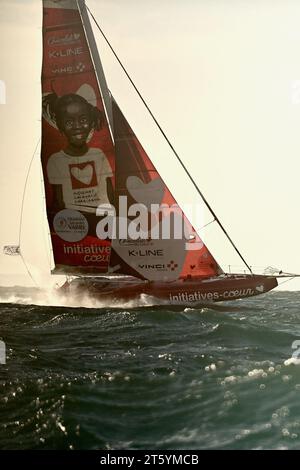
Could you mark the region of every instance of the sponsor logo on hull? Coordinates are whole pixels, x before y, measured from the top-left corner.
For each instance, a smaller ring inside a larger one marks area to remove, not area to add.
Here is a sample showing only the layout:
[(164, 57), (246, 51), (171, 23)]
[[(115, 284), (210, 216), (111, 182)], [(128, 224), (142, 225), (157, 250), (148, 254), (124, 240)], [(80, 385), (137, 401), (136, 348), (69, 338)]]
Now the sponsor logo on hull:
[(171, 302), (188, 302), (211, 301), (228, 300), (236, 298), (247, 297), (251, 296), (256, 295), (256, 291), (251, 288), (244, 288), (242, 289), (237, 289), (227, 290), (223, 292), (215, 292), (217, 291), (205, 292), (195, 291), (190, 293), (185, 291), (186, 292), (181, 292), (175, 295), (170, 293), (169, 298)]

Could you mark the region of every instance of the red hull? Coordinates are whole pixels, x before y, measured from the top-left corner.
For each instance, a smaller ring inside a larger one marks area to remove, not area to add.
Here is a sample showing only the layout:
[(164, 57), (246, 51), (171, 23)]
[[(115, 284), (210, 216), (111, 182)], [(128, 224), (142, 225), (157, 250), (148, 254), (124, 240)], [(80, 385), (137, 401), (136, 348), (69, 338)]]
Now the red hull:
[(136, 279), (120, 279), (83, 278), (79, 278), (65, 284), (60, 290), (61, 293), (75, 297), (84, 295), (88, 295), (96, 299), (118, 301), (123, 301), (136, 300), (143, 294), (150, 296), (159, 301), (165, 302), (172, 305), (193, 305), (198, 304), (232, 300), (255, 296), (270, 291), (278, 285), (276, 277), (259, 275), (226, 275), (213, 278), (203, 279), (199, 279), (181, 280), (173, 282), (152, 282), (140, 281)]

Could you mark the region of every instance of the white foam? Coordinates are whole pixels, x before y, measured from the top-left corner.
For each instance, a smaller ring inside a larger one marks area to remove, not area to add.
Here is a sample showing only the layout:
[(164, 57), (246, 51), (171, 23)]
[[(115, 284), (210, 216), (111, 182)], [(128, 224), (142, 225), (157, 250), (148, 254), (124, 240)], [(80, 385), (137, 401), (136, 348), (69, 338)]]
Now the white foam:
[(165, 305), (167, 301), (160, 301), (153, 297), (143, 294), (138, 299), (125, 301), (124, 300), (98, 299), (87, 294), (78, 296), (64, 295), (57, 289), (52, 288), (34, 289), (16, 287), (15, 293), (11, 293), (11, 289), (6, 293), (1, 292), (0, 297), (0, 303), (11, 303), (25, 305), (55, 306), (78, 308), (118, 308), (127, 309), (158, 305)]

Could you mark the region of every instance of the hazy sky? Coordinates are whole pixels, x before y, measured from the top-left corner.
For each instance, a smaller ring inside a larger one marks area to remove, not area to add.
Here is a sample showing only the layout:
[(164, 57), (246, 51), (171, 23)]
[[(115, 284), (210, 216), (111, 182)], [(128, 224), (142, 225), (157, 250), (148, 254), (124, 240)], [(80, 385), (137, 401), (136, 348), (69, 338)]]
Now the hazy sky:
[[(274, 266), (289, 272), (300, 272), (300, 258), (299, 254), (300, 228), (298, 209), (300, 198), (300, 54), (300, 2), (293, 0), (86, 0), (89, 6), (191, 173), (248, 262), (253, 266)], [(40, 135), (40, 82), (42, 41), (41, 32), (41, 0), (0, 0), (0, 79), (6, 83), (6, 104), (0, 104), (1, 139), (0, 144), (0, 196), (1, 200), (0, 263), (0, 284), (30, 284), (19, 259), (2, 255), (2, 245), (17, 243), (18, 239), (21, 202), (27, 169)], [(200, 202), (188, 179), (155, 129), (100, 36), (99, 32), (95, 32), (109, 87), (134, 130), (176, 198), (181, 203)], [(49, 249), (41, 186), (41, 176), (38, 154), (34, 161), (26, 194), (22, 236), (23, 253), (38, 281), (49, 282)], [(206, 243), (226, 271), (228, 264), (241, 265), (216, 227), (210, 226), (205, 233)], [(300, 289), (300, 281), (291, 281), (285, 288)], [(198, 227), (211, 220), (207, 216), (201, 223), (193, 220)]]

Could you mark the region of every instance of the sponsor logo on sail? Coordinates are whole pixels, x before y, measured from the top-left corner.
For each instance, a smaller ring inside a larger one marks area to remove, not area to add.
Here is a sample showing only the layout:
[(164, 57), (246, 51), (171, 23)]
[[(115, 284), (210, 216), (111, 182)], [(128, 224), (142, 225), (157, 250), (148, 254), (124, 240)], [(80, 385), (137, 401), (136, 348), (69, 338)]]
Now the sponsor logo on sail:
[(153, 241), (150, 239), (138, 239), (134, 240), (128, 239), (119, 239), (118, 241), (120, 246), (137, 246), (135, 245), (144, 246), (149, 246), (153, 245)]
[(92, 262), (95, 263), (108, 262), (110, 257), (111, 250), (111, 246), (89, 245), (84, 245), (78, 244), (69, 246), (64, 244), (63, 250), (65, 254), (70, 255), (82, 255), (84, 262), (88, 263)]
[(174, 271), (177, 267), (178, 269), (178, 264), (173, 261), (171, 261), (171, 262), (167, 264), (163, 263), (145, 264), (138, 264), (138, 267), (141, 269), (149, 270), (168, 271)]
[(70, 209), (63, 209), (56, 214), (53, 221), (53, 226), (56, 233), (62, 240), (69, 242), (77, 242), (82, 240), (87, 235), (88, 231), (88, 224), (87, 220), (83, 214), (78, 211)]
[(152, 256), (155, 257), (163, 257), (164, 255), (164, 253), (162, 249), (152, 249), (154, 250), (148, 249), (131, 249), (133, 250), (128, 250), (128, 255), (130, 256), (137, 257), (135, 256), (144, 257)]
[(56, 64), (52, 69), (52, 73), (55, 74), (67, 74), (78, 73), (82, 72), (86, 69), (86, 65), (84, 63), (80, 62), (74, 66), (68, 65), (70, 66), (61, 66)]
[(151, 270), (156, 270), (165, 271), (166, 269), (166, 265), (164, 264), (138, 264), (138, 266), (140, 269)]
[(75, 44), (79, 42), (80, 42), (80, 33), (69, 33), (71, 34), (66, 34), (66, 35), (62, 37), (58, 37), (52, 36), (48, 39), (48, 45), (52, 46), (59, 45), (68, 45)]
[(51, 59), (64, 58), (72, 56), (77, 56), (83, 54), (84, 52), (82, 47), (78, 47), (76, 48), (70, 48), (62, 50), (55, 50), (49, 51), (49, 58)]
[(176, 264), (172, 259), (168, 265), (167, 263), (167, 267), (172, 271), (174, 271), (178, 266), (177, 262)]
[(191, 293), (189, 292), (179, 292), (175, 295), (170, 293), (169, 297), (171, 302), (191, 302), (208, 301), (227, 300), (234, 299), (256, 295), (256, 293), (253, 289), (249, 288), (242, 288), (244, 289), (227, 290), (223, 292), (213, 292), (215, 291), (208, 292), (204, 292), (196, 291)]

